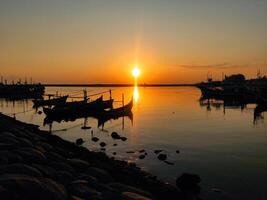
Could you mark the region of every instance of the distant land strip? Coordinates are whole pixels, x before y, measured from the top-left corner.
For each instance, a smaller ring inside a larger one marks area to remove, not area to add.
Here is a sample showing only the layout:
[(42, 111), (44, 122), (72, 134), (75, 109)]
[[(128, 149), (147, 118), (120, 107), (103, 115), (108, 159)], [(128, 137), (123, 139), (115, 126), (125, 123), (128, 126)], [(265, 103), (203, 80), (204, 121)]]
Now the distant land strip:
[[(49, 87), (133, 87), (136, 85), (132, 84), (43, 84), (44, 86)], [(196, 86), (196, 84), (138, 84), (138, 87), (173, 87), (190, 86)]]

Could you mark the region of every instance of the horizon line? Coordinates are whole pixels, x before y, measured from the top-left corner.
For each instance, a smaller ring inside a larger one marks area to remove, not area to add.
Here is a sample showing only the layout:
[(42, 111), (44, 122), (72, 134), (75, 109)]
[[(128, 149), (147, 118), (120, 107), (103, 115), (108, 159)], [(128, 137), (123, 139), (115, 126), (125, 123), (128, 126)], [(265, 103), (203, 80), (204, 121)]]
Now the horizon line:
[[(82, 84), (75, 84), (57, 83), (50, 83), (48, 84), (43, 84), (44, 86), (49, 87), (132, 87), (136, 86), (135, 84), (127, 84), (105, 83), (100, 83)], [(194, 86), (197, 84), (195, 83), (188, 83), (190, 84), (182, 83), (161, 83), (157, 84), (138, 84), (136, 85), (140, 87), (165, 87), (186, 86)]]

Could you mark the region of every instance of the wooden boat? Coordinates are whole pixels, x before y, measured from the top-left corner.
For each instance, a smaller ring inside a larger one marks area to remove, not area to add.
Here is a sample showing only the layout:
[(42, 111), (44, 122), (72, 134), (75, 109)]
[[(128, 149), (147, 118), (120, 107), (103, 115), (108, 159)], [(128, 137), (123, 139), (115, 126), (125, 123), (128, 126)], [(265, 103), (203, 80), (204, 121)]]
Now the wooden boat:
[[(98, 124), (99, 126), (103, 124), (107, 121), (111, 119), (117, 119), (121, 117), (128, 116), (131, 120), (132, 118), (132, 114), (131, 110), (133, 106), (133, 101), (132, 101), (126, 105), (119, 108), (107, 110), (103, 109), (105, 107), (110, 104), (110, 101), (114, 102), (112, 101), (114, 100), (109, 100), (107, 101), (102, 101), (102, 105), (100, 109), (96, 109), (96, 108), (81, 112), (73, 112), (63, 115), (64, 114), (57, 115), (50, 113), (51, 114), (48, 113), (46, 108), (44, 108), (44, 112), (48, 115), (47, 116), (44, 121), (44, 124), (50, 124), (54, 121), (58, 122), (65, 121), (74, 121), (77, 119), (91, 117), (95, 118), (98, 120)], [(101, 103), (102, 97), (101, 97), (95, 101), (94, 102), (94, 108), (97, 104)]]
[(71, 102), (71, 104), (67, 104), (53, 107), (54, 108), (48, 108), (44, 107), (43, 110), (45, 114), (51, 118), (61, 119), (70, 118), (76, 118), (79, 116), (87, 115), (95, 112), (100, 111), (112, 106), (113, 102), (113, 99), (107, 100), (108, 101), (103, 101), (103, 96), (102, 96), (94, 101), (88, 103), (82, 102), (76, 103), (78, 102)]
[(64, 96), (56, 98), (44, 100), (42, 99), (35, 99), (33, 100), (34, 106), (34, 107), (45, 106), (51, 106), (56, 105), (65, 104), (68, 97), (68, 95), (67, 95), (65, 96)]
[(131, 112), (133, 105), (133, 98), (129, 103), (121, 107), (113, 109), (107, 110), (101, 110), (100, 112), (96, 113), (96, 117), (101, 118), (116, 118), (117, 115), (118, 117)]

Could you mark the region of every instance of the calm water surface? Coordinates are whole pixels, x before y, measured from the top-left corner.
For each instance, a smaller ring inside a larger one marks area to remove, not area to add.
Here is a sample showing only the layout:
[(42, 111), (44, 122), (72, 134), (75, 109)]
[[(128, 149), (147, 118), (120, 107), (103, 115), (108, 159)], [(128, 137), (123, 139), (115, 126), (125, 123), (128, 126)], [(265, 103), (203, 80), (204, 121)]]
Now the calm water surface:
[[(127, 103), (134, 94), (135, 103), (133, 109), (133, 121), (127, 117), (109, 121), (102, 127), (98, 127), (97, 120), (93, 118), (81, 119), (71, 122), (54, 122), (51, 126), (43, 124), (44, 114), (39, 115), (32, 107), (32, 101), (22, 101), (8, 102), (0, 99), (0, 108), (2, 113), (17, 113), (16, 118), (23, 121), (39, 125), (41, 129), (46, 130), (52, 129), (53, 133), (72, 142), (81, 137), (85, 140), (84, 146), (92, 150), (100, 151), (99, 144), (91, 141), (91, 132), (102, 141), (107, 143), (106, 151), (111, 157), (113, 152), (117, 153), (116, 158), (135, 162), (144, 169), (171, 183), (175, 183), (175, 178), (185, 172), (199, 174), (202, 179), (202, 197), (210, 199), (267, 199), (267, 128), (263, 113), (260, 119), (255, 122), (253, 115), (254, 105), (249, 105), (244, 109), (237, 107), (227, 107), (223, 109), (223, 105), (213, 104), (209, 106), (199, 103), (200, 93), (199, 89), (188, 87), (172, 87), (168, 88), (114, 88), (113, 94), (114, 100), (120, 100), (123, 92)], [(57, 91), (62, 94), (74, 93), (85, 88), (57, 88), (51, 87), (46, 89), (46, 93), (53, 93)], [(175, 165), (169, 165), (158, 160), (153, 151), (161, 148), (168, 156), (168, 160)], [(125, 142), (113, 140), (110, 135), (114, 130), (129, 139)], [(126, 151), (137, 151), (145, 149), (148, 154), (144, 160), (137, 159), (141, 153), (127, 154)], [(86, 88), (92, 93), (105, 92), (108, 88)], [(85, 123), (93, 129), (87, 130), (80, 129)], [(175, 150), (181, 151), (178, 155)], [(109, 98), (107, 93), (104, 98)], [(119, 101), (115, 106), (120, 106)], [(118, 146), (112, 146), (115, 142)], [(221, 191), (216, 193), (217, 189)]]

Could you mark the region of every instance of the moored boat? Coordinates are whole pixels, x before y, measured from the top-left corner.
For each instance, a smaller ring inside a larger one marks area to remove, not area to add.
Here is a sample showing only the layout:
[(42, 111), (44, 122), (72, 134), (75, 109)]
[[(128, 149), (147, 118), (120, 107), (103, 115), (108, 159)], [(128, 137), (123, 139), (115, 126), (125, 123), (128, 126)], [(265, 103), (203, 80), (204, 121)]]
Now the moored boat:
[(34, 107), (45, 106), (51, 106), (56, 105), (65, 104), (68, 97), (68, 95), (64, 96), (51, 99), (44, 100), (42, 99), (35, 99), (33, 100), (34, 106)]
[(114, 99), (106, 100), (108, 101), (103, 101), (103, 96), (100, 97), (94, 101), (87, 103), (83, 102), (85, 103), (79, 102), (80, 103), (75, 102), (71, 102), (71, 104), (66, 103), (68, 104), (52, 107), (54, 108), (48, 108), (44, 107), (43, 110), (45, 114), (51, 118), (75, 118), (78, 116), (87, 115), (98, 111), (103, 110), (111, 106), (112, 106), (113, 100)]

